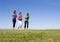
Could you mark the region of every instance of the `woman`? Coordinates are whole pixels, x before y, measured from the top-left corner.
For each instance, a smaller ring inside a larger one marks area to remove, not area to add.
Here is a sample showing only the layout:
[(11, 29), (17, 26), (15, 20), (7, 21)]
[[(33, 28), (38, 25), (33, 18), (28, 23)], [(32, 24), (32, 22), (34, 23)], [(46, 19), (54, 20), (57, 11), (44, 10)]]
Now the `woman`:
[(20, 12), (18, 16), (18, 29), (20, 29), (21, 31), (22, 25), (22, 12)]
[(29, 20), (29, 13), (27, 13), (25, 17), (24, 28), (26, 29), (27, 28), (28, 30)]
[(16, 20), (17, 16), (16, 11), (15, 9), (12, 16), (13, 18), (12, 17), (13, 25), (13, 30), (15, 28)]

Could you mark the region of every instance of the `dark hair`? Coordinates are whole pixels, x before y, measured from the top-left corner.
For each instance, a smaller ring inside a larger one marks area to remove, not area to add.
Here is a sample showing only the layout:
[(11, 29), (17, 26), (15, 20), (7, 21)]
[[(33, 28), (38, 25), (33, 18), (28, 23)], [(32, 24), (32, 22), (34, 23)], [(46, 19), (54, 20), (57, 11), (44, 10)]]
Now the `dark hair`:
[(28, 19), (29, 17), (29, 13), (27, 13)]
[(18, 13), (21, 14), (22, 14), (22, 12)]
[(23, 13), (21, 12), (19, 12), (19, 15)]
[(16, 14), (16, 10), (15, 9), (13, 13)]
[(29, 16), (29, 13), (27, 13), (27, 16)]

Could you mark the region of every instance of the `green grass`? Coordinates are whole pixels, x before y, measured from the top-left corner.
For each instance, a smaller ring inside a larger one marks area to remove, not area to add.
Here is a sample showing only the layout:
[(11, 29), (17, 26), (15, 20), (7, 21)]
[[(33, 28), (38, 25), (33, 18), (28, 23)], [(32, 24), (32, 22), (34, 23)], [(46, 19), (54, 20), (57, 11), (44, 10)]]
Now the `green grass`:
[(18, 30), (0, 30), (0, 42), (60, 42), (60, 30), (20, 30), (22, 31)]

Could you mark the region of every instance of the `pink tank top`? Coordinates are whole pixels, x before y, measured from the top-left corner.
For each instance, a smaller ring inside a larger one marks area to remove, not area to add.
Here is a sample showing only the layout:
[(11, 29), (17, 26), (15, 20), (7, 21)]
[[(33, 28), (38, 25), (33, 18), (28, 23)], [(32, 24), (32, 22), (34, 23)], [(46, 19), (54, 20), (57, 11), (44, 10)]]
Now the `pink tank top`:
[(19, 15), (18, 18), (19, 21), (22, 21), (22, 15)]

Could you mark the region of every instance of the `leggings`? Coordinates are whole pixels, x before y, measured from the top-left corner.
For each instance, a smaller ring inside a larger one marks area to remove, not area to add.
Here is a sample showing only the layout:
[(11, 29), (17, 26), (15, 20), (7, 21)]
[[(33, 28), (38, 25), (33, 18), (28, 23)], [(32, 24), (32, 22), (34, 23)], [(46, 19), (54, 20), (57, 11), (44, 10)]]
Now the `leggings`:
[(24, 28), (28, 28), (29, 23), (30, 22), (26, 21), (25, 22)]
[(13, 28), (15, 28), (16, 20), (13, 20)]

